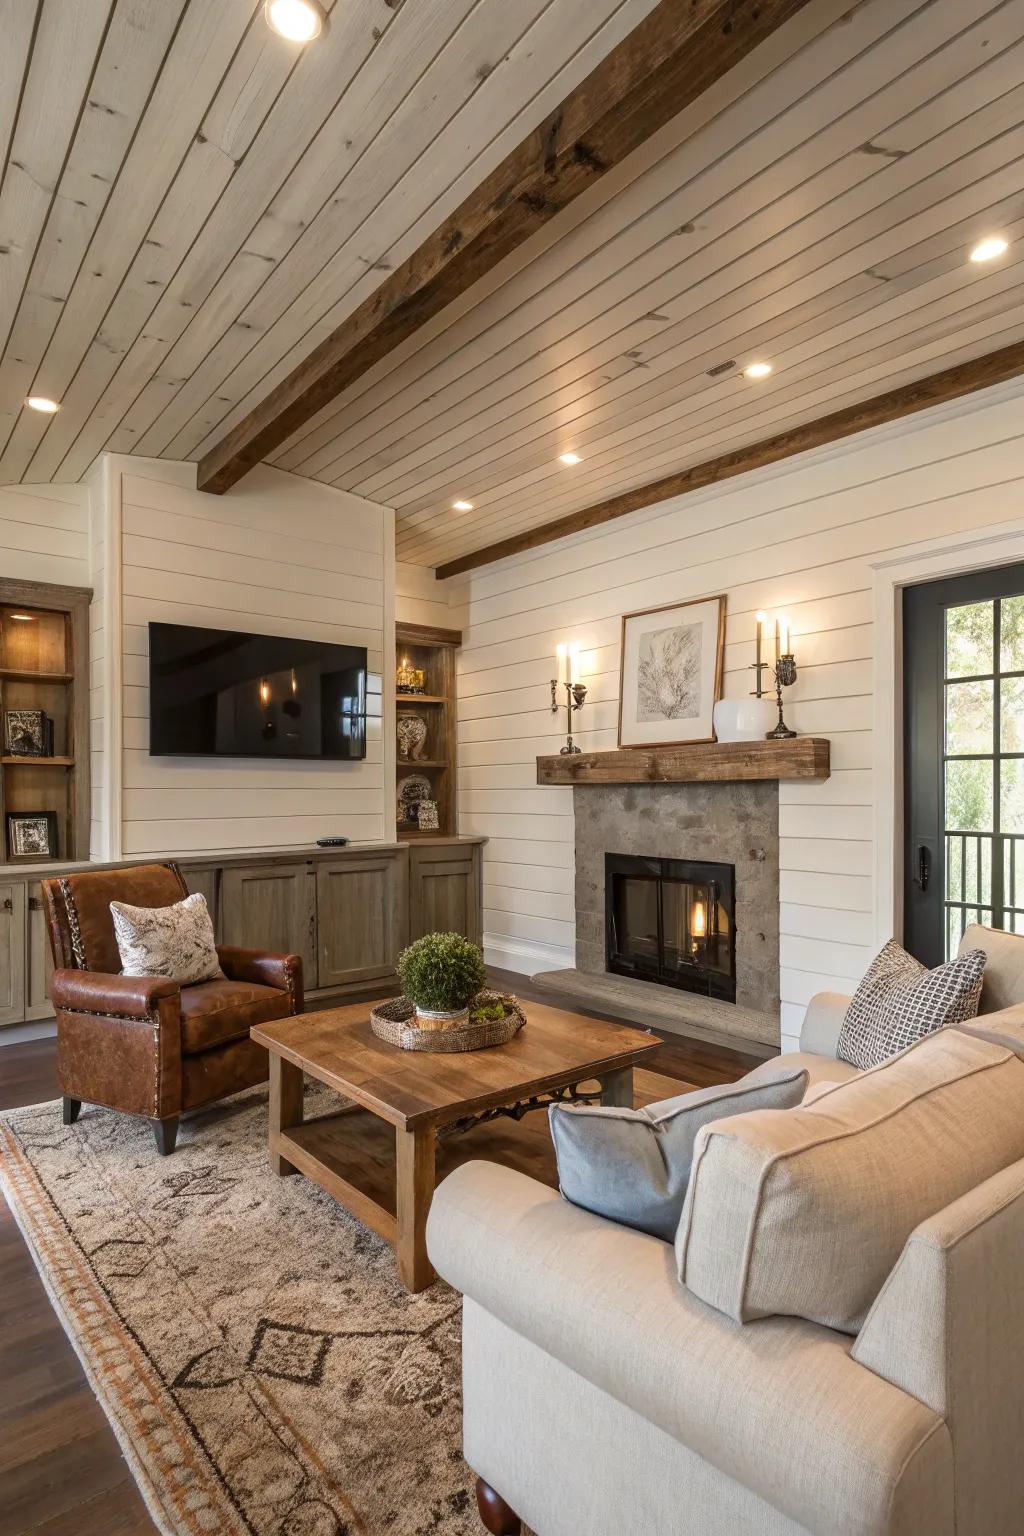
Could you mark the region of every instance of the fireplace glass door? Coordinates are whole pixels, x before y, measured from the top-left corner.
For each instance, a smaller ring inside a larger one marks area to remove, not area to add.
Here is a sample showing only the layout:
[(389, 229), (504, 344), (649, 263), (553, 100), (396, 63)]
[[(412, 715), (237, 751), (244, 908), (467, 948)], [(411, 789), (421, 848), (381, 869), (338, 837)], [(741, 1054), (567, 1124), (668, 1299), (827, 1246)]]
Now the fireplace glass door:
[(734, 896), (734, 870), (731, 865), (610, 854), (606, 856), (606, 961), (609, 971), (661, 983), (728, 1001), (735, 1001)]

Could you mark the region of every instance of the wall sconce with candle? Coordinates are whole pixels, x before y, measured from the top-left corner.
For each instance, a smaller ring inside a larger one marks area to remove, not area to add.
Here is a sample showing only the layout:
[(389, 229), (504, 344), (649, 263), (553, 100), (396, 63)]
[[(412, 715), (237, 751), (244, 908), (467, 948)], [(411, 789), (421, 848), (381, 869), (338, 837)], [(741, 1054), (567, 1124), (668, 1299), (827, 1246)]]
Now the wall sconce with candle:
[(565, 704), (567, 712), (567, 742), (560, 750), (561, 755), (579, 754), (582, 749), (573, 740), (573, 714), (584, 706), (587, 694), (587, 687), (576, 679), (579, 669), (580, 647), (559, 643), (556, 648), (556, 660), (557, 676), (551, 679), (551, 712), (556, 715), (561, 707), (559, 696), (561, 686), (566, 689)]

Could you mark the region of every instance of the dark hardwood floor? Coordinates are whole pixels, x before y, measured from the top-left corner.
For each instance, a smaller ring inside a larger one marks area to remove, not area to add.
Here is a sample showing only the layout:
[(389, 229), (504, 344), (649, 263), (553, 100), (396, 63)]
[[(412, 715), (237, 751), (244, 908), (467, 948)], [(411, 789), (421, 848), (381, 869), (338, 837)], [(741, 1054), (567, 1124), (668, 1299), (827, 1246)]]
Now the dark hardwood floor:
[[(113, 1434), (57, 1318), (6, 1202), (1, 1202), (0, 1215), (0, 1378), (5, 1384), (0, 1403), (0, 1536), (151, 1536), (155, 1529)], [(675, 1037), (666, 1037), (664, 1046), (636, 1076), (638, 1102), (648, 1102), (681, 1090), (681, 1085), (701, 1086), (730, 1081), (759, 1063), (756, 1057)], [(0, 1048), (0, 1110), (58, 1098), (54, 1039)], [(536, 1176), (551, 1176), (545, 1117), (536, 1115), (518, 1125), (501, 1127), (502, 1154)], [(525, 999), (546, 997), (521, 976), (494, 970), (491, 981)]]

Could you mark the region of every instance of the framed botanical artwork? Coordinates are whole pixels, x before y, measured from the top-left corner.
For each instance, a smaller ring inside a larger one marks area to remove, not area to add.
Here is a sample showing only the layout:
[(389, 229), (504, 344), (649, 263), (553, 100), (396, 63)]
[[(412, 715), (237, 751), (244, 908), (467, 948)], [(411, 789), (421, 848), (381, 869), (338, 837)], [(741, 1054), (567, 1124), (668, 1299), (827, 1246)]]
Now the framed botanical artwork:
[(27, 861), (56, 860), (59, 856), (57, 812), (43, 810), (39, 811), (8, 811), (5, 816), (8, 858), (12, 863), (21, 860)]
[(618, 745), (624, 748), (714, 741), (713, 707), (721, 696), (726, 598), (722, 595), (623, 615), (622, 621)]

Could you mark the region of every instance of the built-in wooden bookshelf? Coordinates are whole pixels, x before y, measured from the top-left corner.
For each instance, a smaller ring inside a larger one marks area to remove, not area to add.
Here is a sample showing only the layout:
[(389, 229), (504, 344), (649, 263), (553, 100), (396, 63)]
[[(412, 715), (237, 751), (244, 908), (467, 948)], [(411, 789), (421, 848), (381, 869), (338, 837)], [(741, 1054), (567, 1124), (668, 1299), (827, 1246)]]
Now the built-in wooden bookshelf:
[[(91, 594), (88, 590), (0, 578), (0, 862), (23, 864), (88, 859), (90, 815), (88, 614)], [(56, 848), (25, 857), (12, 844), (9, 814), (38, 815), (50, 825), (56, 820)], [(41, 740), (35, 733), (40, 711), (47, 727)]]
[(427, 735), (420, 759), (397, 758), (397, 788), (400, 793), (403, 780), (420, 773), (431, 782), (438, 808), (438, 832), (421, 832), (416, 825), (397, 816), (397, 834), (403, 841), (428, 839), (432, 836), (453, 836), (457, 831), (456, 771), (456, 743), (457, 735), (455, 655), (462, 638), (459, 631), (399, 623), (396, 627), (396, 669), (403, 666), (424, 672), (424, 693), (397, 693), (396, 710), (398, 721), (409, 714), (418, 715), (426, 722)]

